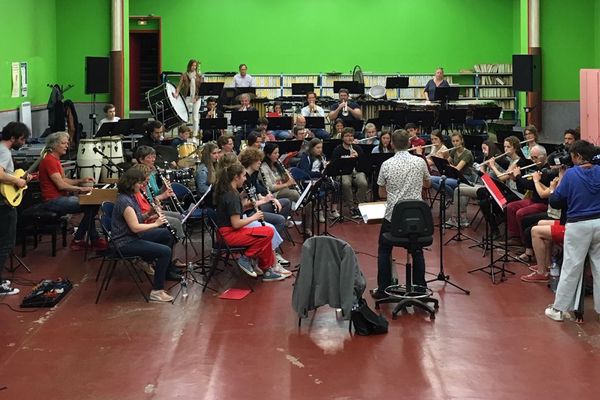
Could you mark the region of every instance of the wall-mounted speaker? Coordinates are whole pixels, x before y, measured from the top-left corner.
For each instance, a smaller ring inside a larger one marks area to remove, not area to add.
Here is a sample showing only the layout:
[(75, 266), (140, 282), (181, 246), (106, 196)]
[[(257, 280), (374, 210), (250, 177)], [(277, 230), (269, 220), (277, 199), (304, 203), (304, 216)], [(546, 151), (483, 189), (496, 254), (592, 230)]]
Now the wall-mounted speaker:
[(513, 90), (518, 91), (531, 92), (540, 90), (541, 85), (541, 59), (539, 55), (513, 55)]
[(86, 76), (85, 93), (90, 94), (109, 93), (109, 57), (86, 57)]

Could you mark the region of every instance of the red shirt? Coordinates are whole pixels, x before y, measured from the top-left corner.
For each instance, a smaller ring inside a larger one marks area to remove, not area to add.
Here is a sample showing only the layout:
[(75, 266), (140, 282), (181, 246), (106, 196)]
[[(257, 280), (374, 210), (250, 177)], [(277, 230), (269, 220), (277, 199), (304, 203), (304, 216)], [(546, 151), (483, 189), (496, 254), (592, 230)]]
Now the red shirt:
[(144, 214), (148, 213), (152, 208), (151, 206), (148, 202), (140, 192), (134, 194), (137, 202), (140, 207), (141, 213)]
[(64, 171), (61, 164), (60, 159), (56, 158), (53, 154), (49, 153), (44, 157), (39, 166), (39, 178), (41, 191), (43, 200), (48, 201), (63, 196), (67, 195), (66, 191), (59, 190), (51, 179), (50, 176), (58, 172), (63, 179), (64, 177)]
[(423, 139), (418, 137), (419, 136), (414, 136), (409, 139), (410, 141), (411, 147), (414, 147), (423, 146), (427, 143)]

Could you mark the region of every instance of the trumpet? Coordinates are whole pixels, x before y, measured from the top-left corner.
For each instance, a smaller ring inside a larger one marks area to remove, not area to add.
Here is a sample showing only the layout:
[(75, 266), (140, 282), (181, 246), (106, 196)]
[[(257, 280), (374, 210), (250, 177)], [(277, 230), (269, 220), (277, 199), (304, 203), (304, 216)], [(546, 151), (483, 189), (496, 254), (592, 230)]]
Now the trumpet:
[[(538, 164), (536, 163), (532, 163), (532, 164), (519, 168), (523, 170), (528, 169), (534, 167)], [(496, 176), (499, 178), (508, 175), (512, 173), (512, 169), (511, 171), (507, 171)], [(526, 174), (528, 175), (524, 175), (523, 178), (527, 178), (533, 174)]]
[(342, 115), (344, 116), (348, 116), (349, 114), (347, 103), (346, 101), (344, 104), (344, 106), (342, 111)]

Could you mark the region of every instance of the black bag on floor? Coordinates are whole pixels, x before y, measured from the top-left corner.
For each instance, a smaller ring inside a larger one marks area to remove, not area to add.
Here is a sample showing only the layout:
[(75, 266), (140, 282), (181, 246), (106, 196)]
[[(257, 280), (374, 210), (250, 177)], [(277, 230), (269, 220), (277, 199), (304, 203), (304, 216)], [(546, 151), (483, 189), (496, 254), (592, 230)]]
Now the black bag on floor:
[(372, 310), (369, 307), (364, 298), (360, 298), (357, 305), (352, 308), (351, 313), (351, 323), (354, 327), (355, 333), (362, 336), (380, 334), (384, 334), (388, 332), (388, 322), (384, 316), (377, 314)]

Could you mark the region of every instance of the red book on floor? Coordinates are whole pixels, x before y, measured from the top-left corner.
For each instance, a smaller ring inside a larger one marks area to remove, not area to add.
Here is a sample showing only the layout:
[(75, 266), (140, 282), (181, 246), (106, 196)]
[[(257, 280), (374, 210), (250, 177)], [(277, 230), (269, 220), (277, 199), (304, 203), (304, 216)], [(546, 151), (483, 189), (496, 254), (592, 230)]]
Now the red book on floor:
[(218, 296), (220, 297), (218, 298), (224, 299), (228, 299), (239, 300), (245, 298), (251, 291), (247, 289), (243, 289), (231, 288), (226, 290)]

